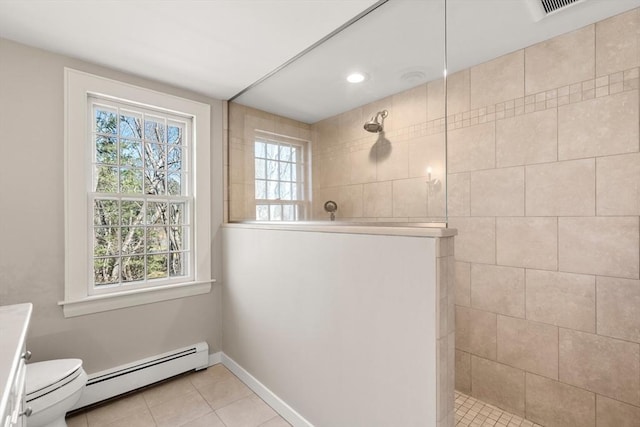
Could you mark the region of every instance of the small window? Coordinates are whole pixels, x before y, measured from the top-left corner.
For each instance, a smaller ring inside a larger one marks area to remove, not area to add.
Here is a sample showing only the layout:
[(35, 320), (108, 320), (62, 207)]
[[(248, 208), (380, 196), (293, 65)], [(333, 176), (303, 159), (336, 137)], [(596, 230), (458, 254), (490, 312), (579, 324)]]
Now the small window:
[(260, 132), (256, 133), (254, 157), (255, 161), (255, 185), (256, 219), (266, 221), (294, 221), (303, 220), (306, 215), (308, 198), (307, 181), (307, 165), (305, 159), (308, 142), (303, 140)]

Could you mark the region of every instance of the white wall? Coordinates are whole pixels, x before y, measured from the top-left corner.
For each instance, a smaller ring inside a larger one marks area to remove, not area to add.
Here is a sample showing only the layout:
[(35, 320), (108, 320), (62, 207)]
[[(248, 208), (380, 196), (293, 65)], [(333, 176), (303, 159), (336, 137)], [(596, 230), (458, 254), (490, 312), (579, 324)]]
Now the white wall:
[(221, 101), (56, 54), (0, 39), (0, 305), (33, 301), (34, 312), (27, 345), (34, 355), (34, 360), (68, 357), (82, 358), (89, 373), (94, 372), (200, 341), (208, 341), (211, 353), (221, 349), (221, 309), (220, 285), (214, 285), (210, 294), (65, 319), (57, 302), (63, 300), (64, 272), (63, 101), (63, 67), (68, 67), (210, 104), (212, 113), (212, 179), (213, 197), (212, 236), (214, 277), (220, 275), (220, 245), (219, 226), (222, 221), (222, 167), (223, 105)]
[(314, 425), (338, 427), (436, 426), (436, 342), (435, 239), (427, 238), (248, 229), (231, 225), (223, 229), (223, 263), (225, 276), (223, 294), (223, 351)]

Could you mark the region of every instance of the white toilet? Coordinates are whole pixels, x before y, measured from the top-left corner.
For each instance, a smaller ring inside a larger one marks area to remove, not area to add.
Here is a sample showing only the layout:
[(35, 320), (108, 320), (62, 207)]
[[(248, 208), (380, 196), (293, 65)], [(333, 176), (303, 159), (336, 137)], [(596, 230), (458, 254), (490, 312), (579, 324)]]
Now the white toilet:
[(87, 381), (87, 375), (82, 367), (82, 359), (60, 359), (34, 363), (26, 365), (26, 408), (31, 408), (31, 414), (27, 419), (27, 427), (66, 427), (65, 415), (79, 399)]

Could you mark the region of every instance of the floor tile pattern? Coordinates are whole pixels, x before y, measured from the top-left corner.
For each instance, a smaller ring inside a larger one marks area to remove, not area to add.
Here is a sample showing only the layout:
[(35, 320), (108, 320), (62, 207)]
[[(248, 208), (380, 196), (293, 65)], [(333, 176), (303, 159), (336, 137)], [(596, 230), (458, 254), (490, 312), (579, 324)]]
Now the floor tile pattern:
[(220, 363), (202, 371), (190, 373), (139, 391), (124, 397), (71, 416), (67, 420), (68, 427), (230, 427), (289, 427), (291, 426)]
[[(186, 374), (77, 414), (67, 418), (68, 427), (279, 427), (291, 427), (288, 423), (220, 363), (202, 371)], [(543, 427), (522, 418), (499, 409), (462, 393), (455, 392), (456, 427)]]
[(455, 403), (456, 427), (544, 427), (527, 420), (499, 409), (467, 395), (456, 391), (455, 394)]

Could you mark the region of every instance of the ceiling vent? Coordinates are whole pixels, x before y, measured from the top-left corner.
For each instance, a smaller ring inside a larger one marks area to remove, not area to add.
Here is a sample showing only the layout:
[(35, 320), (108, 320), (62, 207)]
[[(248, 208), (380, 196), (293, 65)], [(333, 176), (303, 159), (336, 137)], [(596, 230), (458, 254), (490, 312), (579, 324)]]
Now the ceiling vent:
[(572, 6), (584, 1), (586, 0), (528, 0), (529, 5), (533, 15), (535, 21), (539, 21), (544, 18), (556, 13), (560, 12)]

